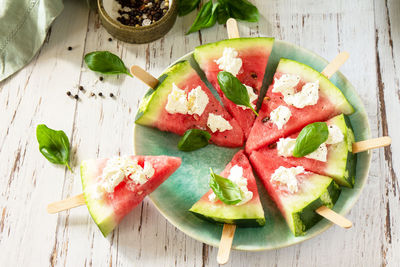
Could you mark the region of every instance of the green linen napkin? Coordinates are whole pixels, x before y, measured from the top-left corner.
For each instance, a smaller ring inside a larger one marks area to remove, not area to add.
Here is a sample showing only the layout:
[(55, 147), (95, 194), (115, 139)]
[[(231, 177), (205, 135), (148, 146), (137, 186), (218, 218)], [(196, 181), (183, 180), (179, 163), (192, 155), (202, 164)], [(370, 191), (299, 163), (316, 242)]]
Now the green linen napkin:
[(63, 8), (63, 4), (62, 0), (0, 0), (0, 82), (25, 66), (34, 56), (38, 52), (46, 37), (48, 29), (52, 22), (61, 12)]

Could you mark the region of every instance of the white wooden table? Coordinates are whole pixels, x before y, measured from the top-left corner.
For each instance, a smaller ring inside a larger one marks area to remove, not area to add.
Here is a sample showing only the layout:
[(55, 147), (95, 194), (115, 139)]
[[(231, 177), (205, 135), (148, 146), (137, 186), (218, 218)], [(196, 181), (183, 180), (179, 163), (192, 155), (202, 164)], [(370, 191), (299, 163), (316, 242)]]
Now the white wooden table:
[[(147, 199), (135, 211), (128, 215), (118, 228), (107, 238), (103, 238), (84, 206), (58, 215), (47, 215), (45, 208), (48, 203), (80, 193), (79, 162), (83, 159), (132, 153), (132, 131), (136, 109), (146, 87), (137, 80), (128, 77), (108, 78), (94, 86), (96, 93), (102, 91), (105, 97), (88, 98), (80, 93), (80, 100), (76, 101), (66, 96), (66, 91), (79, 92), (75, 87), (79, 83), (90, 89), (98, 76), (88, 71), (82, 71), (84, 54), (96, 50), (109, 50), (121, 56), (128, 65), (137, 64), (158, 75), (166, 66), (198, 45), (227, 38), (225, 26), (218, 26), (187, 36), (183, 34), (194, 19), (195, 13), (178, 19), (173, 29), (163, 38), (150, 44), (134, 45), (116, 41), (108, 42), (109, 35), (101, 26), (97, 15), (86, 8), (85, 1), (71, 0), (65, 2), (65, 10), (54, 24), (42, 49), (29, 65), (0, 85), (0, 266), (216, 266), (217, 249), (201, 243), (185, 235), (164, 219)], [(389, 135), (393, 137), (393, 145), (389, 148), (374, 151), (368, 182), (359, 200), (348, 216), (355, 224), (349, 231), (334, 226), (316, 238), (292, 247), (264, 252), (247, 252), (233, 251), (228, 266), (376, 266), (380, 265), (399, 266), (400, 258), (400, 138), (400, 95), (399, 86), (400, 64), (400, 0), (351, 0), (335, 1), (329, 0), (311, 1), (254, 0), (262, 15), (259, 23), (239, 23), (241, 36), (271, 36), (294, 43), (312, 50), (329, 60), (342, 50), (350, 52), (350, 59), (341, 69), (357, 89), (368, 111), (373, 136)], [(39, 152), (35, 134), (36, 124), (44, 123), (52, 128), (65, 130), (72, 144), (74, 173), (48, 163)], [(114, 100), (107, 96), (110, 92), (118, 96)], [(66, 49), (72, 45), (72, 52)]]

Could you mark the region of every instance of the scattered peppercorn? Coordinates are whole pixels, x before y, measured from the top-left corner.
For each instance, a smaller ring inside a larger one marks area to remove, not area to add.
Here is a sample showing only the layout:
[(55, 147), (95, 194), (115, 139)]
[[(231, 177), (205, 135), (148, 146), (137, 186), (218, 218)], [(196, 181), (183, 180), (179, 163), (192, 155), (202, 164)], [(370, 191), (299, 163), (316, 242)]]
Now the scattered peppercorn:
[(93, 96), (91, 97), (95, 96), (95, 93), (91, 92), (90, 96)]
[(73, 97), (77, 100), (80, 98), (78, 97), (80, 96), (76, 95)]
[(80, 86), (78, 87), (80, 91), (83, 91), (84, 89), (84, 87), (82, 86)]
[(98, 93), (99, 96), (103, 96), (103, 93), (101, 92)]
[(69, 96), (71, 96), (71, 92), (69, 91), (68, 90), (66, 94)]
[(253, 79), (257, 79), (257, 74), (253, 72), (252, 71), (251, 76)]
[(112, 38), (108, 38), (108, 40), (110, 43), (113, 39)]
[(104, 79), (101, 75), (99, 78), (100, 81), (103, 81)]
[(113, 95), (115, 94), (111, 93), (108, 95), (112, 98), (115, 96)]
[(271, 149), (273, 149), (277, 147), (277, 144), (275, 143), (271, 144), (270, 144), (267, 146)]
[(71, 51), (72, 49), (71, 45), (70, 47), (69, 45), (68, 50)]

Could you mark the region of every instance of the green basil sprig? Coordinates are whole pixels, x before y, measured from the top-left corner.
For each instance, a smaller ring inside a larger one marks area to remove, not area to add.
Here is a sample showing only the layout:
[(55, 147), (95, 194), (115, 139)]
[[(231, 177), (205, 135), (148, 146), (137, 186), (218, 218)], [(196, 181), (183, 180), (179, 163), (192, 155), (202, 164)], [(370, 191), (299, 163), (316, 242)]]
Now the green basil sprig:
[(221, 5), (222, 6), (226, 6), (226, 7), (229, 12), (230, 17), (232, 17), (239, 20), (251, 22), (257, 22), (259, 19), (259, 13), (257, 7), (256, 7), (248, 1), (246, 0), (218, 0), (218, 1)]
[(128, 69), (125, 65), (123, 61), (116, 55), (107, 51), (97, 51), (86, 54), (84, 58), (85, 62), (89, 68), (93, 71), (98, 72), (104, 74), (124, 74), (128, 75), (132, 77), (132, 76)]
[(234, 76), (229, 72), (223, 71), (222, 71), (218, 73), (217, 78), (221, 89), (227, 98), (233, 102), (238, 105), (242, 105), (248, 107), (258, 116), (258, 114), (252, 106), (250, 102), (250, 99), (246, 88), (239, 80), (239, 79)]
[(201, 148), (207, 146), (211, 137), (210, 133), (206, 131), (197, 129), (190, 129), (189, 131), (188, 129), (180, 140), (178, 144), (178, 148), (179, 150), (188, 152), (189, 151), (193, 151)]
[(61, 164), (67, 166), (70, 171), (71, 169), (69, 163), (70, 150), (70, 146), (68, 138), (65, 133), (61, 130), (57, 131), (49, 128), (43, 124), (37, 125), (36, 134), (37, 140), (39, 144), (39, 149), (45, 158), (52, 163), (57, 164)]
[(200, 2), (200, 0), (179, 0), (178, 15), (180, 16), (184, 16), (188, 14), (196, 8), (197, 8)]
[(242, 199), (242, 194), (240, 189), (237, 184), (234, 183), (230, 180), (214, 173), (212, 169), (210, 167), (210, 173), (211, 179), (210, 177), (209, 183), (210, 187), (218, 198), (224, 203), (229, 205), (233, 205), (239, 203)]
[(311, 153), (317, 149), (323, 143), (327, 140), (329, 135), (329, 131), (326, 122), (316, 122), (311, 124), (310, 124), (303, 128), (300, 133), (296, 139), (296, 142), (293, 154), (294, 157), (302, 157)]
[(219, 5), (219, 3), (218, 2), (214, 3), (211, 0), (202, 6), (194, 22), (189, 30), (186, 34), (189, 34), (197, 31), (201, 29), (212, 27), (216, 22), (217, 20), (216, 11)]

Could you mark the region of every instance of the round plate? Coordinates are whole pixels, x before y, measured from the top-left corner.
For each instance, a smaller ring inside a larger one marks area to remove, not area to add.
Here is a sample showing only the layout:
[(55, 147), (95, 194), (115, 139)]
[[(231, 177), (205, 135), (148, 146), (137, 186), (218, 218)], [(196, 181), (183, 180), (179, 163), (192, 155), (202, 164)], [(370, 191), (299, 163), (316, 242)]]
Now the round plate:
[[(175, 226), (188, 235), (200, 241), (213, 246), (218, 246), (222, 231), (222, 226), (200, 219), (188, 211), (195, 202), (200, 199), (202, 195), (208, 191), (209, 168), (212, 167), (216, 173), (221, 172), (232, 157), (239, 149), (224, 148), (211, 145), (193, 152), (183, 152), (178, 150), (177, 146), (180, 136), (155, 129), (136, 125), (134, 131), (134, 144), (135, 154), (142, 155), (166, 155), (182, 157), (182, 166), (150, 196), (157, 209)], [(316, 236), (329, 228), (332, 224), (324, 219), (310, 229), (305, 236), (294, 237), (274, 204), (269, 198), (265, 189), (257, 178), (259, 193), (265, 213), (266, 223), (264, 227), (254, 228), (237, 228), (233, 242), (232, 249), (252, 251), (275, 249), (295, 244)], [(328, 62), (319, 56), (307, 50), (286, 42), (276, 40), (268, 64), (266, 80), (270, 80), (281, 57), (295, 60), (308, 65), (321, 72)], [(364, 107), (354, 88), (346, 78), (340, 73), (336, 73), (330, 80), (342, 91), (348, 100), (352, 104), (356, 111), (350, 118), (355, 134), (356, 140), (365, 140), (371, 137), (367, 115)], [(354, 189), (343, 188), (342, 192), (333, 209), (344, 216), (356, 202), (367, 179), (371, 156), (369, 152), (358, 153), (357, 169)], [(188, 60), (193, 61), (192, 52), (177, 61)]]

